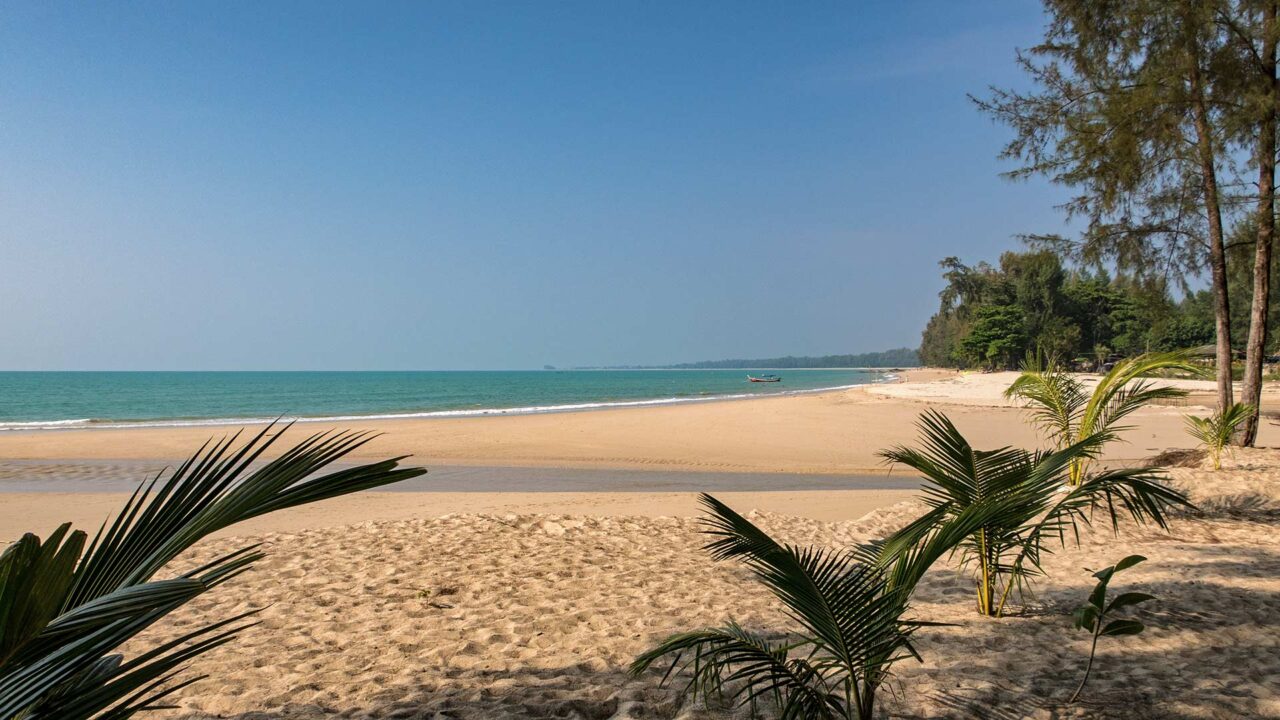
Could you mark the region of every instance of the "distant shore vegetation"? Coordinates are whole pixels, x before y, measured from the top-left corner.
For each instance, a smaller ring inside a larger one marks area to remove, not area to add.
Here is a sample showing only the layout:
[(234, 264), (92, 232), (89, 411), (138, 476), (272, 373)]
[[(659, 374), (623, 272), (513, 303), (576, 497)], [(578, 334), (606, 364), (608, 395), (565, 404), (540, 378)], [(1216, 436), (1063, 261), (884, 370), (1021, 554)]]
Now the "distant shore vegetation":
[[(919, 357), (924, 365), (965, 368), (1014, 369), (1029, 354), (1099, 365), (1117, 357), (1201, 347), (1215, 342), (1213, 301), (1208, 290), (1186, 292), (1176, 299), (1165, 281), (1111, 275), (1103, 270), (1071, 269), (1051, 250), (1003, 253), (995, 266), (982, 261), (971, 266), (952, 256), (940, 262), (947, 285), (940, 294), (940, 306), (923, 331)], [(1235, 304), (1247, 312), (1248, 297)]]

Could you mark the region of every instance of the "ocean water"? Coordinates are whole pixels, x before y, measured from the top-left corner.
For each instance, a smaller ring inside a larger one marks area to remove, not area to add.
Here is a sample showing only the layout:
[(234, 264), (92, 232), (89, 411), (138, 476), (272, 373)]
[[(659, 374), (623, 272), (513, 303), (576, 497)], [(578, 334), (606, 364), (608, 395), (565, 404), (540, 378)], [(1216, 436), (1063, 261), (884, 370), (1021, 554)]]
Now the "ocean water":
[(773, 384), (747, 383), (746, 374), (763, 374), (766, 370), (663, 370), (319, 372), (0, 372), (0, 430), (34, 430), (93, 426), (202, 425), (277, 418), (317, 420), (498, 415), (688, 402), (813, 391), (885, 381), (885, 373), (853, 369), (777, 370), (784, 382)]

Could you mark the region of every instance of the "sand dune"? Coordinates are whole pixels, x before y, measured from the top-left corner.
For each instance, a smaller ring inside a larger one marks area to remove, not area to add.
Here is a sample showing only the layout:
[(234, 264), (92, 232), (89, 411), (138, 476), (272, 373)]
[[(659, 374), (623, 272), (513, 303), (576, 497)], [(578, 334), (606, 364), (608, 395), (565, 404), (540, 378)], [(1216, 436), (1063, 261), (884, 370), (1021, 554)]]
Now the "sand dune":
[[(657, 673), (633, 680), (623, 672), (634, 655), (668, 633), (734, 618), (748, 626), (773, 629), (790, 627), (773, 603), (734, 564), (708, 564), (697, 522), (688, 518), (593, 517), (531, 514), (466, 514), (210, 541), (190, 560), (198, 561), (250, 541), (264, 541), (271, 554), (254, 572), (188, 609), (157, 635), (177, 633), (196, 621), (261, 606), (263, 624), (199, 661), (194, 669), (211, 675), (180, 693), (181, 718), (701, 718), (733, 715), (681, 702), (674, 690), (659, 688)], [(920, 636), (925, 663), (900, 663), (886, 707), (894, 717), (1112, 717), (1197, 718), (1280, 717), (1280, 555), (1273, 544), (1280, 504), (1280, 451), (1242, 451), (1221, 473), (1179, 468), (1171, 473), (1205, 512), (1177, 518), (1169, 532), (1128, 526), (1117, 536), (1101, 529), (1085, 534), (1082, 546), (1053, 554), (1033, 604), (1019, 616), (994, 621), (972, 614), (971, 580), (944, 566), (933, 570), (919, 588), (914, 616), (957, 626), (925, 629)], [(1150, 629), (1143, 635), (1104, 642), (1085, 702), (1066, 710), (1056, 706), (1073, 689), (1088, 650), (1087, 636), (1071, 630), (1069, 614), (1093, 586), (1086, 567), (1101, 567), (1134, 552), (1151, 558), (1119, 579), (1116, 586), (1158, 596), (1139, 613)], [(920, 507), (910, 500), (853, 521), (825, 522), (774, 513), (753, 514), (762, 525), (791, 541), (840, 547), (883, 535), (915, 515)]]

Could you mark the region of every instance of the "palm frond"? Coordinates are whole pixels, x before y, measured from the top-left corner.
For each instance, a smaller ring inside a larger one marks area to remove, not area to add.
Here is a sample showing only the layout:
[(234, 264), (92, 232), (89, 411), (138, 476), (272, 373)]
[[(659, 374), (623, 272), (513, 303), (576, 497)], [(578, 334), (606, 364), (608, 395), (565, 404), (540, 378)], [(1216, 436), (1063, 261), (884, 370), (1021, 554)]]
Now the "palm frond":
[(1168, 386), (1162, 386), (1148, 380), (1138, 380), (1114, 389), (1105, 405), (1101, 405), (1099, 411), (1089, 419), (1088, 424), (1082, 424), (1082, 433), (1087, 434), (1107, 434), (1112, 438), (1133, 427), (1125, 425), (1118, 425), (1119, 421), (1141, 408), (1162, 400), (1183, 398), (1189, 393), (1185, 390)]
[(975, 502), (993, 489), (988, 484), (991, 478), (1008, 474), (1027, 462), (1027, 453), (1014, 447), (980, 452), (972, 447), (948, 417), (934, 410), (929, 410), (922, 414), (917, 423), (920, 434), (920, 449), (901, 446), (879, 453), (887, 462), (906, 465), (923, 475), (927, 482), (925, 487), (926, 499), (934, 506), (946, 502), (964, 504)]
[(195, 579), (173, 579), (132, 587), (118, 593), (124, 597), (107, 597), (90, 606), (65, 628), (48, 628), (29, 644), (33, 648), (12, 659), (0, 672), (0, 717), (60, 717), (55, 713), (46, 713), (42, 706), (46, 702), (54, 704), (70, 695), (62, 686), (75, 687), (78, 693), (109, 678), (101, 663), (104, 655), (155, 622), (159, 618), (205, 591), (205, 587)]
[(324, 432), (313, 434), (256, 470), (249, 469), (282, 435), (270, 424), (236, 449), (239, 432), (217, 443), (208, 444), (178, 467), (169, 477), (158, 477), (138, 489), (109, 526), (105, 522), (82, 559), (63, 608), (67, 610), (123, 586), (145, 582), (167, 563), (205, 536), (250, 518), (282, 509), (405, 480), (426, 473), (422, 468), (398, 468), (401, 457), (346, 469), (316, 477), (309, 477), (372, 440), (375, 435), (358, 432)]
[(1192, 362), (1189, 354), (1183, 351), (1162, 353), (1150, 353), (1120, 361), (1101, 379), (1091, 395), (1081, 417), (1077, 438), (1107, 431), (1118, 432), (1124, 428), (1115, 427), (1115, 423), (1144, 405), (1162, 399), (1184, 397), (1187, 391), (1170, 387), (1158, 387), (1151, 381), (1141, 378), (1157, 371), (1174, 371), (1186, 373), (1194, 377), (1203, 377), (1206, 370)]
[(801, 645), (772, 643), (768, 639), (731, 622), (721, 628), (706, 629), (672, 636), (636, 659), (628, 670), (635, 675), (641, 674), (664, 657), (671, 657), (663, 682), (680, 672), (687, 672), (690, 678), (684, 689), (684, 693), (725, 698), (739, 704), (751, 704), (770, 699), (778, 706), (780, 717), (800, 720), (845, 718), (839, 699), (841, 689), (830, 686), (821, 673), (806, 657), (791, 657), (791, 651)]
[(33, 534), (27, 533), (0, 554), (0, 668), (4, 667), (57, 616), (62, 600), (72, 583), (75, 568), (86, 539), (85, 532), (71, 531), (69, 522), (59, 527), (43, 542)]
[(1052, 536), (1065, 543), (1067, 534), (1077, 534), (1079, 525), (1088, 523), (1094, 508), (1102, 508), (1116, 525), (1122, 512), (1141, 522), (1152, 521), (1164, 528), (1168, 507), (1185, 504), (1185, 498), (1161, 483), (1155, 472), (1144, 470), (1118, 470), (1092, 475), (1079, 485), (1070, 485), (1071, 476), (1080, 463), (1093, 459), (1108, 436), (1094, 433), (1057, 451), (1033, 453), (1021, 450), (980, 451), (973, 448), (948, 419), (935, 413), (927, 413), (921, 421), (921, 450), (896, 449), (885, 456), (921, 471), (926, 480), (925, 493), (932, 510), (874, 547), (860, 549), (859, 558), (889, 568), (889, 583), (912, 587), (940, 551), (960, 553), (961, 566), (972, 566), (977, 580), (979, 611), (999, 616), (1012, 588), (1024, 590), (1032, 577), (1039, 574), (1044, 538)]
[(897, 660), (918, 656), (909, 639), (920, 624), (903, 619), (912, 588), (888, 584), (885, 564), (863, 561), (863, 550), (846, 552), (783, 545), (745, 518), (708, 494), (700, 498), (708, 512), (703, 521), (712, 539), (706, 547), (715, 559), (738, 559), (772, 592), (801, 630), (796, 641), (774, 645), (732, 623), (722, 628), (675, 635), (637, 659), (631, 670), (640, 673), (664, 656), (674, 656), (663, 682), (677, 671), (691, 671), (692, 678), (684, 691), (722, 694), (732, 685), (732, 699), (749, 704), (771, 697), (783, 717), (852, 717), (873, 718), (876, 692)]
[[(1039, 573), (1043, 555), (1053, 550), (1047, 541), (1056, 540), (1057, 546), (1065, 546), (1070, 542), (1079, 542), (1080, 526), (1092, 525), (1092, 514), (1101, 508), (1113, 531), (1118, 531), (1122, 513), (1137, 523), (1151, 522), (1166, 530), (1169, 509), (1193, 507), (1184, 495), (1164, 484), (1162, 475), (1157, 471), (1141, 468), (1131, 468), (1107, 471), (1091, 475), (1078, 485), (1068, 487), (1064, 494), (1046, 487), (1044, 509), (1035, 519), (1029, 518), (1019, 533), (1019, 544), (1008, 575), (1019, 591), (1028, 573)], [(1010, 586), (1001, 595), (1007, 600)]]
[(1022, 400), (1032, 413), (1032, 421), (1059, 447), (1070, 444), (1075, 436), (1074, 430), (1088, 401), (1088, 397), (1082, 384), (1068, 373), (1055, 367), (1045, 369), (1025, 370), (1004, 392), (1005, 398)]
[(420, 475), (426, 470), (397, 467), (401, 457), (316, 476), (318, 472), (372, 439), (366, 433), (328, 432), (314, 434), (254, 471), (252, 467), (279, 436), (273, 424), (236, 448), (237, 435), (206, 444), (168, 476), (160, 475), (139, 487), (112, 520), (104, 523), (85, 550), (86, 534), (62, 525), (43, 542), (29, 533), (0, 554), (0, 717), (30, 720), (125, 719), (140, 711), (162, 707), (165, 698), (192, 680), (175, 681), (177, 672), (191, 659), (228, 642), (250, 625), (255, 610), (205, 625), (127, 660), (111, 652), (178, 607), (245, 572), (263, 554), (254, 546), (242, 548), (168, 580), (151, 579), (172, 559), (209, 534), (247, 518)]
[(1221, 454), (1224, 448), (1228, 448), (1240, 425), (1253, 415), (1254, 409), (1251, 405), (1236, 403), (1215, 413), (1207, 419), (1188, 415), (1185, 419), (1188, 433), (1206, 449), (1212, 458), (1215, 470), (1221, 469)]
[(902, 639), (896, 620), (886, 621), (885, 609), (891, 610), (894, 598), (884, 599), (881, 569), (860, 562), (854, 554), (780, 545), (752, 523), (710, 495), (702, 494), (701, 501), (709, 513), (704, 521), (711, 536), (718, 538), (706, 547), (716, 559), (734, 558), (744, 562), (756, 576), (784, 605), (788, 613), (822, 644), (826, 650), (847, 666), (857, 666), (882, 647), (899, 645)]
[[(1006, 397), (1023, 399), (1034, 421), (1056, 448), (1062, 448), (1094, 437), (1100, 445), (1113, 441), (1130, 428), (1119, 424), (1124, 418), (1144, 406), (1161, 400), (1185, 396), (1187, 391), (1157, 384), (1144, 378), (1154, 372), (1172, 370), (1202, 378), (1206, 371), (1192, 362), (1187, 352), (1150, 353), (1121, 361), (1102, 377), (1091, 393), (1086, 393), (1083, 383), (1061, 368), (1029, 367), (1005, 392)], [(1085, 474), (1090, 458), (1080, 458), (1072, 463), (1071, 484), (1078, 484)]]

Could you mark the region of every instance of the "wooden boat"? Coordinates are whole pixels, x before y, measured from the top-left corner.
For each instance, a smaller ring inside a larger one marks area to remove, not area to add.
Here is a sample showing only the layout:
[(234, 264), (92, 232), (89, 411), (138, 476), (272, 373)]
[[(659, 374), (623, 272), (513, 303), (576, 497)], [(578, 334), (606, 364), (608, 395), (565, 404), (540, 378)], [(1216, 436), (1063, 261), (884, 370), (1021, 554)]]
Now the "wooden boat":
[(750, 382), (757, 382), (766, 383), (781, 382), (782, 378), (779, 376), (771, 374), (767, 374), (758, 377), (749, 375), (747, 377)]

